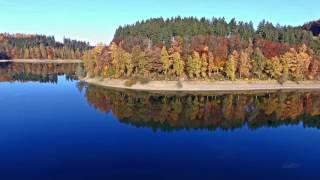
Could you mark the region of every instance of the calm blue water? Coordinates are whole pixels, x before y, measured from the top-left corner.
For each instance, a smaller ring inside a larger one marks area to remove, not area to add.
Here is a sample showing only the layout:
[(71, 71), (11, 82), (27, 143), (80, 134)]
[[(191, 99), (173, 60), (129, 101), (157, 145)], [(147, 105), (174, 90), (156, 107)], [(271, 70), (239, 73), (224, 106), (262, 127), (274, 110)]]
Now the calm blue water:
[(113, 113), (115, 106), (105, 112), (88, 100), (85, 89), (81, 93), (78, 88), (78, 81), (67, 81), (64, 76), (59, 76), (57, 84), (50, 83), (28, 82), (0, 83), (0, 107), (1, 111), (0, 130), (0, 180), (18, 180), (85, 179), (92, 180), (101, 179), (281, 179), (319, 179), (320, 175), (320, 130), (315, 127), (305, 127), (304, 123), (298, 120), (297, 123), (285, 123), (275, 127), (264, 125), (254, 129), (246, 123), (235, 128), (217, 128), (211, 131), (204, 127), (200, 128), (180, 128), (168, 130), (164, 130), (158, 125), (152, 126), (145, 122), (141, 126), (136, 123), (129, 123), (130, 117), (126, 120), (118, 119), (118, 115)]

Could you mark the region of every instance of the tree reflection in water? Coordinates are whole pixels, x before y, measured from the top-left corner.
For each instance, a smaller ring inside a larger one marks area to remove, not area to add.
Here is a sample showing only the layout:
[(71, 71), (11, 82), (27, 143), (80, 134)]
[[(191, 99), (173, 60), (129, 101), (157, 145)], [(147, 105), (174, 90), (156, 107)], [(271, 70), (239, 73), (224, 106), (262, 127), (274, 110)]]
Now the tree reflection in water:
[[(197, 95), (164, 95), (153, 93), (113, 90), (92, 85), (88, 85), (84, 90), (88, 102), (95, 108), (102, 112), (107, 112), (111, 111), (121, 122), (131, 124), (137, 127), (147, 127), (168, 131), (183, 129), (207, 129), (213, 131), (217, 129), (227, 130), (231, 130), (242, 127), (246, 125), (252, 130), (262, 127), (278, 127), (284, 125), (296, 125), (302, 122), (305, 127), (320, 128), (320, 92), (281, 92), (259, 93), (248, 93)], [(79, 84), (79, 88), (82, 89), (84, 84)]]
[(0, 82), (12, 82), (16, 81), (23, 82), (31, 81), (44, 82), (57, 83), (59, 75), (66, 75), (66, 80), (73, 80), (77, 79), (76, 75), (76, 71), (77, 67), (82, 65), (78, 63), (64, 63), (60, 64), (56, 63), (12, 63), (8, 62), (6, 63), (0, 63)]
[[(306, 127), (320, 128), (320, 92), (315, 91), (307, 92), (285, 92), (253, 93), (216, 93), (197, 95), (177, 93), (179, 94), (165, 94), (114, 90), (95, 86), (78, 83), (78, 88), (84, 90), (86, 99), (94, 107), (102, 112), (107, 112), (111, 111), (121, 122), (131, 124), (137, 127), (146, 127), (168, 131), (182, 129), (205, 129), (214, 130), (218, 129), (231, 130), (242, 127), (246, 125), (253, 130), (260, 127), (277, 127), (283, 125), (296, 125), (301, 123)], [(57, 64), (55, 63), (0, 63), (0, 82), (9, 82), (18, 81), (20, 82), (33, 81), (57, 83), (59, 75), (65, 75), (68, 80), (77, 80), (76, 73), (77, 68), (82, 64), (72, 63)]]

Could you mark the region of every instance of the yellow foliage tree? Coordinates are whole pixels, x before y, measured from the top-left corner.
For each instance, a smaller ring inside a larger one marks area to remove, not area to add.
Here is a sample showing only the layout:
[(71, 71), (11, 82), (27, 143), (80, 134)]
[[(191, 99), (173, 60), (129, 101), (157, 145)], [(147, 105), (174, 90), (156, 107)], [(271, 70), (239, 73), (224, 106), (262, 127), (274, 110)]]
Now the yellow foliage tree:
[(103, 50), (105, 46), (104, 44), (100, 42), (101, 43), (98, 43), (94, 49), (93, 49), (95, 57), (96, 58), (97, 58), (101, 55)]
[(133, 74), (134, 66), (132, 60), (132, 55), (130, 53), (126, 52), (124, 52), (123, 57), (124, 58), (123, 61), (124, 59), (126, 69), (126, 73), (127, 77), (129, 77)]
[(208, 72), (209, 76), (212, 76), (210, 75), (216, 71), (216, 68), (214, 62), (214, 57), (212, 52), (209, 52), (208, 55)]
[(205, 78), (207, 77), (208, 73), (207, 74), (208, 68), (208, 66), (207, 57), (205, 53), (203, 53), (201, 57), (201, 62), (200, 60), (201, 64), (201, 76)]
[(264, 71), (273, 79), (279, 79), (282, 75), (283, 69), (283, 65), (281, 63), (279, 58), (278, 57), (274, 57), (270, 60), (267, 60), (266, 62), (265, 69)]
[(87, 74), (89, 77), (93, 77), (95, 74), (94, 75), (94, 70), (96, 66), (96, 63), (94, 58), (95, 58), (93, 51), (92, 50), (90, 51), (85, 52), (84, 57), (83, 55), (84, 66), (86, 70)]
[(239, 56), (237, 51), (232, 51), (234, 52), (230, 55), (229, 56), (225, 66), (225, 72), (228, 78), (233, 81), (236, 79), (236, 64), (238, 57)]
[(116, 43), (112, 42), (110, 46), (110, 50), (111, 54), (112, 64), (115, 70), (115, 77), (118, 78), (119, 78), (125, 74), (126, 70), (126, 58), (129, 58), (124, 56), (126, 56), (125, 52), (126, 53), (121, 47), (118, 47)]
[(250, 71), (252, 67), (252, 63), (250, 57), (250, 53), (249, 55), (248, 51), (243, 51), (240, 53), (239, 62), (239, 70), (238, 68), (239, 73), (239, 77), (242, 78), (248, 78), (250, 75)]
[(164, 46), (161, 51), (161, 59), (163, 68), (163, 72), (165, 75), (168, 74), (169, 71), (171, 66), (172, 66), (172, 62), (171, 62), (169, 54), (165, 46)]
[(187, 69), (189, 77), (192, 78), (195, 76), (195, 77), (199, 78), (201, 73), (201, 61), (200, 56), (198, 52), (194, 51), (193, 54), (193, 56), (189, 56), (188, 58), (187, 65)]
[(179, 77), (183, 74), (184, 70), (184, 61), (182, 60), (179, 52), (175, 52), (172, 57), (173, 57), (173, 69), (175, 74)]
[(304, 43), (298, 50), (297, 59), (297, 69), (294, 77), (295, 77), (296, 80), (303, 80), (305, 76), (308, 71), (311, 62), (311, 58), (310, 56), (307, 52), (307, 47)]
[(189, 77), (189, 78), (193, 79), (194, 75), (194, 66), (193, 57), (192, 56), (188, 56), (187, 63), (187, 70)]
[(294, 48), (291, 48), (290, 50), (280, 57), (280, 61), (283, 67), (282, 78), (283, 81), (285, 81), (289, 79), (290, 77), (294, 77), (297, 70), (297, 53)]
[(30, 52), (28, 48), (27, 47), (24, 51), (24, 57), (25, 59), (29, 59), (30, 57)]

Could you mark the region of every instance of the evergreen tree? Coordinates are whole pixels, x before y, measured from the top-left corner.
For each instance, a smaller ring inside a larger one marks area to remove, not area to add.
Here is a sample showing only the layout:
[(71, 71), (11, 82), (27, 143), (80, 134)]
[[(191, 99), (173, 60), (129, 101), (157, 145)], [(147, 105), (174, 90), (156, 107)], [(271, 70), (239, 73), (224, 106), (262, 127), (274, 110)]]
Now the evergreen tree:
[(262, 79), (264, 76), (264, 70), (266, 63), (266, 59), (263, 54), (259, 48), (256, 48), (253, 55), (253, 64), (252, 71), (254, 74), (258, 79)]

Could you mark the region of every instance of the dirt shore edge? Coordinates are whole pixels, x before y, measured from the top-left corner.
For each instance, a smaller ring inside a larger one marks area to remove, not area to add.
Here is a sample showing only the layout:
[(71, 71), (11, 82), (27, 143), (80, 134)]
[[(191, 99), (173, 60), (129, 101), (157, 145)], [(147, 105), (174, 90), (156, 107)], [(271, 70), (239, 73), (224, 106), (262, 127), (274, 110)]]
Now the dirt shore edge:
[(289, 81), (283, 84), (280, 84), (276, 81), (151, 81), (146, 84), (137, 83), (129, 87), (125, 85), (126, 80), (118, 80), (114, 79), (108, 80), (102, 80), (91, 78), (82, 78), (81, 80), (89, 84), (101, 86), (109, 88), (124, 89), (130, 90), (149, 91), (173, 91), (196, 92), (224, 91), (257, 91), (280, 90), (320, 90), (320, 81), (303, 81), (298, 83), (296, 82)]

